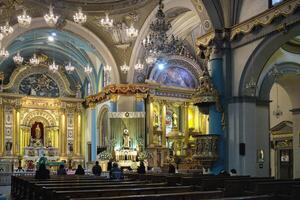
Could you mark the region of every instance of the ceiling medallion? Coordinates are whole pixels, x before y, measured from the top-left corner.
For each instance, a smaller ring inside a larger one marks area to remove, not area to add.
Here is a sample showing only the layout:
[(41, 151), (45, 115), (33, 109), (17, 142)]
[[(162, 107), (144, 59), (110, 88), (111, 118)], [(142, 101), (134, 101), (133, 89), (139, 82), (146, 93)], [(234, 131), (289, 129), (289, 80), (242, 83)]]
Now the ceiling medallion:
[(48, 12), (45, 16), (44, 14), (44, 18), (46, 22), (49, 26), (55, 26), (59, 17), (60, 16), (54, 15), (53, 10), (54, 7), (50, 4), (49, 9), (49, 14)]
[(32, 58), (30, 58), (29, 63), (33, 66), (37, 66), (40, 62), (39, 57), (38, 59), (35, 53), (34, 54)]
[(74, 22), (78, 24), (82, 24), (86, 22), (87, 20), (87, 14), (86, 16), (83, 12), (82, 14), (82, 8), (78, 8), (78, 12), (76, 12), (73, 16)]
[(31, 23), (32, 18), (28, 15), (27, 14), (26, 9), (23, 9), (23, 11), (22, 15), (20, 15), (17, 17), (19, 25), (22, 27), (29, 27)]
[(84, 68), (85, 73), (90, 74), (92, 71), (92, 69), (89, 64), (85, 67)]
[(121, 66), (120, 67), (121, 71), (125, 74), (129, 71), (130, 67), (127, 65), (125, 61), (124, 60), (124, 64)]
[(7, 21), (5, 25), (0, 27), (1, 33), (5, 36), (9, 35), (9, 34), (13, 33), (14, 30), (12, 26), (11, 27), (8, 21)]
[(55, 60), (53, 60), (53, 63), (49, 65), (49, 70), (53, 72), (57, 72), (59, 67), (59, 65), (56, 65)]
[(0, 57), (3, 58), (8, 58), (9, 56), (9, 52), (3, 47), (0, 51)]
[(136, 71), (142, 71), (144, 68), (144, 64), (142, 64), (140, 60), (139, 58), (138, 62), (134, 67)]
[(72, 73), (75, 69), (75, 67), (71, 65), (71, 62), (69, 62), (68, 65), (65, 66), (65, 70), (70, 73), (71, 71)]
[(18, 65), (22, 64), (24, 59), (20, 54), (20, 52), (18, 52), (13, 58), (14, 63)]
[(110, 72), (112, 69), (112, 67), (108, 65), (104, 66), (103, 70), (104, 68), (104, 72)]
[(131, 23), (130, 27), (126, 29), (126, 33), (129, 38), (133, 38), (137, 37), (139, 32), (138, 29), (135, 28), (133, 24), (134, 23)]
[(109, 15), (107, 12), (104, 19), (103, 17), (100, 21), (100, 25), (107, 29), (114, 27), (113, 26), (113, 19), (111, 19), (110, 20)]

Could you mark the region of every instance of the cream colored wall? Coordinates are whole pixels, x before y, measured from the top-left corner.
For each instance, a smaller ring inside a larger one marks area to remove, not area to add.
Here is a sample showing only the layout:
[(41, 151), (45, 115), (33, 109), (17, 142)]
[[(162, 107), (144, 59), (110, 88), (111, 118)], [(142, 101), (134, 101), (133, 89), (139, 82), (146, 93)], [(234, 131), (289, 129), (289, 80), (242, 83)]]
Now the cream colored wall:
[(268, 9), (269, 0), (242, 0), (242, 4), (239, 18), (238, 23), (242, 22), (246, 20), (263, 12)]

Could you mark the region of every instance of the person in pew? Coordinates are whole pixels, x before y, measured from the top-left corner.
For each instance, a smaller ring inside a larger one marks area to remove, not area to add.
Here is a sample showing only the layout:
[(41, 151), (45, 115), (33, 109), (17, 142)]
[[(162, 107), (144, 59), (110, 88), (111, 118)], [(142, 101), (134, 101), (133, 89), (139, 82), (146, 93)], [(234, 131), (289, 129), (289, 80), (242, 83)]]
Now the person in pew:
[(80, 165), (78, 165), (78, 167), (75, 172), (75, 175), (85, 175), (85, 172), (82, 166)]
[(92, 171), (92, 173), (96, 176), (101, 176), (102, 169), (101, 166), (100, 166), (98, 161), (96, 161), (95, 164), (95, 166), (93, 166)]
[(66, 169), (65, 168), (63, 164), (62, 163), (59, 167), (59, 169), (57, 171), (57, 175), (67, 175)]
[(107, 171), (110, 171), (112, 168), (112, 159), (110, 159), (107, 165)]
[(117, 163), (113, 163), (112, 169), (110, 171), (110, 179), (116, 179), (114, 180), (124, 179), (123, 173), (121, 169), (119, 168)]
[(174, 165), (170, 163), (169, 165), (169, 169), (168, 172), (174, 174), (176, 173), (176, 170)]
[(230, 172), (230, 176), (237, 176), (237, 172), (236, 169), (231, 169)]
[(143, 161), (140, 161), (140, 165), (137, 170), (137, 173), (140, 174), (145, 174), (146, 173), (145, 166)]
[(220, 176), (230, 176), (230, 174), (225, 170), (221, 170), (219, 174), (217, 175)]
[(50, 179), (50, 171), (47, 169), (46, 168), (45, 163), (44, 165), (43, 163), (39, 165), (39, 169), (37, 170), (35, 175), (35, 179)]

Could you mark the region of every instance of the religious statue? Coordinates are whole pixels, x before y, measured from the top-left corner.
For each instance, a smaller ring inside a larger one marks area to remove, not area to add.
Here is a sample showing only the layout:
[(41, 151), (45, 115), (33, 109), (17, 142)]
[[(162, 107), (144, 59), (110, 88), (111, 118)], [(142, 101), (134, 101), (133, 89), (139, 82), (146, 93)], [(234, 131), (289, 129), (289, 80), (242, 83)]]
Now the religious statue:
[(11, 152), (12, 146), (12, 142), (8, 140), (7, 142), (6, 140), (5, 149), (8, 154), (9, 153)]
[(123, 146), (125, 149), (129, 149), (130, 147), (131, 139), (130, 138), (128, 129), (124, 129), (123, 134)]
[(172, 128), (178, 128), (178, 117), (176, 113), (174, 112), (172, 115)]
[(43, 146), (42, 141), (42, 137), (41, 139), (42, 135), (41, 130), (39, 126), (39, 125), (38, 123), (35, 129), (35, 138), (33, 140), (33, 146), (38, 147), (39, 147)]

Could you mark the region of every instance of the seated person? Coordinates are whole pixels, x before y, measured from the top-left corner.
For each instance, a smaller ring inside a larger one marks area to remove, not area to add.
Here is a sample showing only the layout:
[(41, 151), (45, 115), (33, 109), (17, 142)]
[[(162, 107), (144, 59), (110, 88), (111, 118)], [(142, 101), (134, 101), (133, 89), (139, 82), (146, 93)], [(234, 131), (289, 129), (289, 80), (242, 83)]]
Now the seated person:
[(169, 166), (168, 174), (169, 173), (175, 174), (176, 172), (175, 166), (170, 163)]
[(115, 179), (119, 180), (120, 179), (124, 179), (123, 173), (121, 169), (119, 168), (117, 163), (114, 163), (111, 170), (110, 171), (110, 179)]
[(75, 175), (85, 175), (85, 172), (82, 166), (80, 165), (78, 165), (78, 167), (75, 172)]
[(140, 165), (137, 170), (137, 173), (140, 174), (145, 174), (146, 173), (145, 166), (143, 161), (140, 161)]
[(100, 176), (102, 171), (102, 169), (100, 165), (99, 167), (99, 163), (97, 160), (95, 163), (95, 166), (93, 166), (92, 171), (93, 174), (97, 176)]
[(41, 164), (40, 163), (39, 168), (36, 172), (35, 177), (35, 179), (50, 179), (50, 171), (47, 169), (46, 168), (45, 164)]
[(230, 172), (230, 176), (237, 176), (237, 172), (236, 169), (231, 169)]
[(62, 163), (59, 167), (59, 169), (57, 171), (57, 175), (67, 175), (65, 168), (63, 164)]

